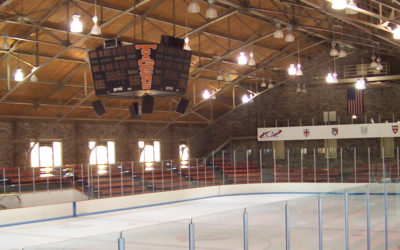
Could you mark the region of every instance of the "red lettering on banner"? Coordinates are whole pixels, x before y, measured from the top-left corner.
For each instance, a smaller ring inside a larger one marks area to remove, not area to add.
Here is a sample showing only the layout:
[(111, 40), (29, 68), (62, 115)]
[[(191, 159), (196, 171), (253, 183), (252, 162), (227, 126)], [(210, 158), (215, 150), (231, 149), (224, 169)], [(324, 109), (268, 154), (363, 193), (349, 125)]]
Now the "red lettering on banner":
[(259, 137), (261, 139), (265, 137), (267, 138), (278, 137), (278, 135), (282, 133), (282, 130), (281, 129), (278, 129), (274, 130), (269, 130), (261, 134)]
[(140, 72), (142, 87), (142, 89), (147, 90), (151, 89), (152, 77), (154, 66), (154, 60), (150, 58), (151, 53), (151, 49), (156, 49), (158, 45), (154, 44), (149, 44), (151, 45), (135, 45), (135, 48), (140, 50), (142, 55), (142, 57), (138, 62)]

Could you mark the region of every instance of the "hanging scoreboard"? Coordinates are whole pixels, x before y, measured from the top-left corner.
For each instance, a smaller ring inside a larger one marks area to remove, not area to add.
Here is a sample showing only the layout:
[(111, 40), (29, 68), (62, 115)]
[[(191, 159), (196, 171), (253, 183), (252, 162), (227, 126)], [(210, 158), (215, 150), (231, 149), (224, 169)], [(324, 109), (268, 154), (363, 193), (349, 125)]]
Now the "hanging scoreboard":
[(146, 94), (154, 96), (181, 95), (185, 93), (187, 85), (191, 58), (191, 51), (183, 50), (183, 40), (171, 37), (163, 36), (160, 44), (137, 44), (107, 48), (101, 47), (89, 52), (89, 56), (94, 86), (96, 95), (101, 96), (120, 97), (125, 98), (142, 96)]

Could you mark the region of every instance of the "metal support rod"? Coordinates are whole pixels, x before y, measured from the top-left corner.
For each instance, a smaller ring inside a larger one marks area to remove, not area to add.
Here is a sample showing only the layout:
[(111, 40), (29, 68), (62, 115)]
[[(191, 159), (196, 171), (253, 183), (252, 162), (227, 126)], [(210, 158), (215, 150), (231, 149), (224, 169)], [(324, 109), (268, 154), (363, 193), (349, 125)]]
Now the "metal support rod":
[(88, 195), (89, 200), (90, 198), (90, 175), (89, 164), (87, 167), (87, 183), (88, 189), (87, 187)]
[(84, 179), (83, 168), (83, 164), (81, 164), (81, 182), (82, 192), (85, 193), (84, 190)]
[(233, 153), (234, 161), (234, 184), (236, 184), (236, 152), (234, 149)]
[(366, 189), (365, 201), (366, 213), (366, 232), (367, 246), (367, 250), (370, 250), (370, 194), (369, 187), (367, 184)]
[(98, 165), (96, 165), (97, 170), (96, 175), (97, 173), (97, 193), (98, 193), (97, 197), (100, 198), (100, 185), (99, 174), (98, 170), (99, 172)]
[(262, 167), (263, 169), (262, 158), (262, 149), (259, 150), (260, 158), (260, 165), (259, 163), (260, 169), (260, 183), (263, 183), (263, 174)]
[(145, 165), (143, 164), (145, 164), (143, 161), (142, 166), (142, 193), (144, 193), (145, 186), (144, 177), (144, 171)]
[(344, 207), (345, 231), (345, 250), (348, 250), (349, 248), (349, 240), (348, 223), (348, 192), (345, 192), (344, 199)]
[(399, 148), (397, 145), (397, 158), (396, 156), (397, 160), (397, 177), (399, 180), (400, 176), (400, 171), (399, 156)]
[(189, 229), (189, 250), (193, 250), (195, 249), (195, 245), (194, 240), (195, 239), (194, 234), (194, 224), (192, 223), (192, 219), (190, 220)]
[(18, 183), (19, 193), (21, 193), (21, 183), (20, 172), (20, 168), (18, 168)]
[(60, 166), (59, 170), (60, 168), (60, 189), (62, 190), (63, 189), (62, 176), (63, 178), (62, 170), (62, 166)]
[(249, 167), (248, 154), (248, 150), (246, 150), (246, 164), (247, 178), (247, 184), (249, 184)]
[(355, 179), (354, 181), (356, 184), (357, 180), (357, 169), (356, 164), (357, 166), (356, 152), (356, 148), (354, 148), (354, 171)]
[(72, 174), (73, 179), (73, 183), (71, 184), (73, 184), (73, 188), (75, 188), (75, 168), (73, 164), (72, 169), (73, 176)]
[(389, 246), (388, 235), (389, 232), (388, 227), (388, 198), (387, 183), (384, 183), (384, 207), (385, 225), (385, 250), (388, 250)]
[(191, 162), (189, 159), (188, 173), (189, 184), (189, 188), (191, 188), (191, 181), (192, 183), (191, 178)]
[(204, 182), (205, 184), (203, 185), (207, 186), (207, 169), (206, 158), (203, 158), (204, 168)]
[(125, 250), (125, 241), (122, 235), (122, 232), (120, 232), (120, 235), (118, 239), (118, 250)]
[(340, 150), (340, 162), (341, 176), (341, 183), (343, 183), (343, 152), (341, 147)]
[(49, 193), (49, 177), (50, 176), (46, 175), (46, 189)]
[[(162, 182), (162, 191), (164, 191), (164, 166), (163, 162), (165, 161), (161, 161), (161, 166), (162, 172), (161, 170)], [(190, 176), (189, 178), (189, 184), (190, 182)]]
[(212, 170), (213, 176), (212, 185), (215, 185), (215, 164), (214, 160), (215, 162), (214, 155), (214, 151), (212, 151)]
[(179, 164), (180, 172), (179, 170), (180, 180), (180, 189), (182, 189), (182, 168), (181, 163), (179, 160)]
[(123, 179), (123, 166), (121, 162), (120, 164), (120, 180), (121, 192), (121, 196), (125, 195), (124, 194), (124, 190)]
[(285, 234), (286, 250), (289, 250), (290, 248), (290, 215), (289, 206), (286, 202), (285, 207)]
[(222, 171), (223, 177), (222, 175), (223, 179), (223, 186), (225, 183), (225, 179), (224, 164), (224, 150), (222, 150)]
[(275, 149), (273, 149), (273, 162), (274, 176), (274, 182), (276, 182), (276, 160), (275, 153)]
[(243, 236), (244, 248), (242, 249), (247, 250), (248, 250), (248, 215), (245, 207), (243, 214)]
[(316, 151), (314, 147), (313, 150), (313, 161), (314, 175), (314, 181), (316, 184)]
[(131, 181), (132, 195), (134, 194), (134, 177), (135, 179), (134, 170), (134, 164), (132, 160), (131, 163)]
[(35, 193), (35, 175), (34, 168), (32, 168), (32, 177), (33, 183), (32, 181), (33, 185), (33, 190)]
[(323, 248), (323, 239), (322, 234), (323, 230), (322, 225), (322, 200), (320, 196), (318, 196), (318, 221), (319, 237), (319, 250), (322, 250)]
[(385, 161), (385, 151), (383, 146), (382, 148), (382, 170), (383, 174), (382, 172), (382, 177), (384, 180), (384, 182), (386, 178), (386, 174)]
[(199, 180), (199, 176), (198, 163), (198, 159), (196, 159), (196, 176), (197, 186), (198, 188), (200, 184)]
[(329, 184), (330, 180), (330, 171), (329, 158), (329, 154), (330, 148), (331, 147), (327, 148), (327, 163), (326, 161), (327, 165), (327, 181)]
[(171, 159), (170, 161), (170, 179), (171, 189), (172, 191), (174, 187), (173, 182), (173, 163)]
[(110, 166), (108, 166), (109, 180), (109, 194), (110, 192), (109, 196), (112, 197), (112, 178), (111, 173), (112, 175), (112, 170)]
[(300, 158), (301, 162), (300, 160), (301, 168), (301, 182), (304, 182), (303, 171), (303, 154), (300, 150)]
[(155, 166), (153, 162), (152, 171), (152, 192), (154, 193), (155, 190), (154, 185), (154, 170)]
[(291, 150), (287, 149), (287, 172), (288, 182), (290, 182), (290, 151)]
[(368, 182), (371, 183), (371, 158), (370, 151), (370, 147), (368, 147), (367, 151), (368, 149)]
[(6, 180), (5, 169), (3, 166), (3, 177), (2, 175), (3, 179), (2, 177), (3, 185), (3, 192), (6, 193)]

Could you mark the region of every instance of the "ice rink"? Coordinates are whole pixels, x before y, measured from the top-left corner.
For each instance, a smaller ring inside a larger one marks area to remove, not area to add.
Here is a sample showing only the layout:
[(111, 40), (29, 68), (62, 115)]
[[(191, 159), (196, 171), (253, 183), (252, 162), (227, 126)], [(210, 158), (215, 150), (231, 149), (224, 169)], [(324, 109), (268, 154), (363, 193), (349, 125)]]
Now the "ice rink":
[[(243, 210), (247, 208), (249, 227), (249, 249), (285, 249), (285, 205), (287, 200), (290, 211), (290, 239), (291, 249), (318, 249), (318, 204), (316, 195), (292, 194), (259, 194), (255, 195), (238, 195), (201, 199), (165, 205), (101, 214), (16, 226), (0, 228), (0, 235), (1, 249), (117, 249), (117, 241), (120, 231), (125, 239), (126, 249), (135, 249), (149, 250), (188, 249), (188, 230), (189, 218), (193, 218), (196, 249), (212, 250), (233, 249), (243, 249)], [(324, 249), (344, 249), (344, 215), (343, 194), (322, 196), (323, 243)], [(366, 249), (366, 224), (365, 195), (349, 195), (349, 239), (350, 249)], [(370, 200), (371, 249), (384, 249), (385, 240), (384, 231), (384, 199), (382, 195), (371, 195)], [(400, 208), (397, 196), (388, 197), (389, 225), (389, 249), (400, 249)]]

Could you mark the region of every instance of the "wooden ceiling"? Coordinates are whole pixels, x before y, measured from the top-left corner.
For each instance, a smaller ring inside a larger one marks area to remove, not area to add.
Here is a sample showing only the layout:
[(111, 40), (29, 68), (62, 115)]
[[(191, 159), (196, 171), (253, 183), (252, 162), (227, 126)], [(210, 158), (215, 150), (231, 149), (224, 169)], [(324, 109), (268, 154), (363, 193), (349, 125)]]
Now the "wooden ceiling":
[[(217, 0), (214, 5), (219, 16), (211, 21), (204, 16), (209, 3), (199, 0), (201, 14), (191, 14), (186, 11), (191, 0), (144, 0), (138, 1), (90, 0), (4, 0), (0, 4), (0, 32), (3, 36), (1, 44), (5, 38), (12, 48), (0, 51), (0, 119), (50, 119), (59, 122), (66, 120), (97, 120), (119, 124), (125, 122), (186, 123), (199, 123), (210, 124), (242, 105), (241, 96), (247, 93), (255, 96), (275, 90), (261, 87), (262, 79), (271, 79), (276, 88), (287, 79), (286, 69), (290, 63), (297, 63), (298, 51), (302, 62), (313, 62), (314, 56), (330, 50), (331, 42), (335, 41), (344, 45), (347, 52), (364, 50), (369, 51), (373, 50), (396, 56), (400, 56), (399, 43), (393, 38), (387, 24), (398, 24), (400, 5), (395, 1), (355, 0), (357, 14), (349, 15), (342, 11), (332, 10), (330, 2), (322, 0), (289, 0), (275, 1), (253, 0)], [(130, 118), (129, 105), (135, 100), (127, 99), (95, 97), (90, 70), (87, 60), (87, 51), (102, 45), (104, 39), (117, 38), (126, 44), (150, 42), (158, 43), (162, 34), (183, 38), (187, 34), (190, 38), (190, 44), (193, 54), (187, 91), (184, 96), (191, 101), (185, 115), (174, 112), (180, 96), (155, 98), (154, 113), (143, 115), (141, 120)], [(239, 66), (235, 61), (240, 51), (254, 52), (257, 66)], [(272, 37), (279, 21), (286, 35), (289, 25), (295, 37), (295, 42), (291, 43)], [(69, 24), (73, 13), (80, 13), (84, 31), (78, 34), (69, 32)], [(102, 29), (102, 36), (90, 35), (95, 5)], [(90, 104), (99, 98), (106, 107), (106, 114), (98, 118)], [(17, 67), (21, 67), (26, 76), (23, 82), (13, 81), (13, 75)], [(201, 94), (206, 89), (214, 93), (215, 98), (203, 100)], [(33, 67), (37, 67), (36, 75), (40, 81), (32, 82), (29, 74)], [(216, 81), (219, 70), (225, 78), (229, 75), (230, 80)]]

